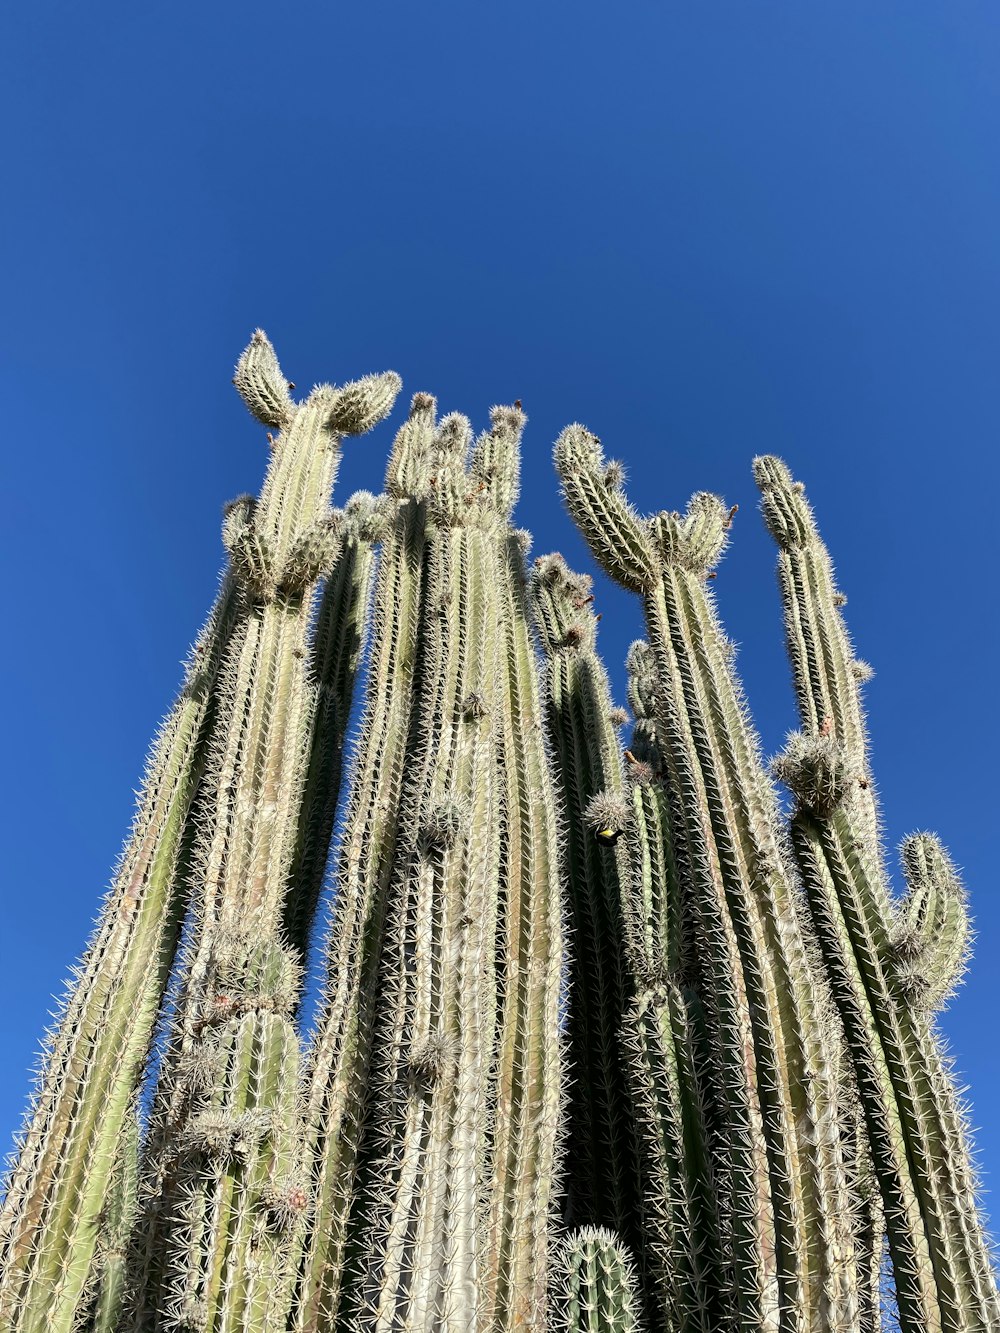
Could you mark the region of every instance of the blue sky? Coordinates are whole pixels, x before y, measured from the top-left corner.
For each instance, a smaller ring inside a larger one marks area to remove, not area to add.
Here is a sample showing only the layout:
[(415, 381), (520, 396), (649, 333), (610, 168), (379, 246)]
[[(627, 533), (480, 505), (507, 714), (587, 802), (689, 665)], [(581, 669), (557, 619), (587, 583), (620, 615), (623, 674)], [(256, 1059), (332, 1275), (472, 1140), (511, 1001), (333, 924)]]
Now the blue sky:
[[(644, 508), (681, 507), (694, 489), (715, 489), (741, 508), (715, 589), (767, 752), (794, 722), (770, 546), (757, 513), (750, 457), (777, 451), (807, 484), (839, 571), (857, 650), (877, 668), (867, 696), (887, 845), (916, 829), (938, 830), (965, 872), (980, 933), (970, 977), (942, 1023), (971, 1096), (988, 1190), (1000, 1191), (1000, 1076), (995, 1035), (1000, 999), (1000, 901), (996, 880), (998, 712), (986, 696), (996, 672), (996, 558), (1000, 337), (1000, 9), (989, 3), (673, 3), (338, 4), (74, 5), (37, 0), (0, 18), (3, 169), (0, 383), (5, 409), (6, 763), (1, 774), (6, 860), (0, 989), (0, 1137), (16, 1125), (44, 1015), (85, 938), (126, 827), (147, 744), (179, 681), (179, 664), (214, 594), (222, 502), (260, 484), (266, 441), (230, 387), (231, 366), (257, 324), (269, 331), (287, 374), (301, 386), (388, 368), (484, 427), (489, 404), (521, 398), (529, 415), (518, 522), (534, 531), (536, 554), (559, 548), (577, 567), (592, 567), (558, 500), (551, 444), (567, 421), (582, 420), (627, 464), (632, 494)], [(636, 602), (597, 578), (602, 648), (622, 702), (624, 650), (641, 628)], [(380, 483), (392, 425), (347, 446), (338, 496)]]

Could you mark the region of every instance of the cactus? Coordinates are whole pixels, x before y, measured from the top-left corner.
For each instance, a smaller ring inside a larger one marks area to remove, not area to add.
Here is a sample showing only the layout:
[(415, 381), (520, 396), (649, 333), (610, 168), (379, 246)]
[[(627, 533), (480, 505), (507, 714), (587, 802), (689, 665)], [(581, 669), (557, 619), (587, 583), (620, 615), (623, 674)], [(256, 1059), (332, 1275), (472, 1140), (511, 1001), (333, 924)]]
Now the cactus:
[[(169, 1047), (161, 1068), (143, 1170), (144, 1208), (131, 1246), (135, 1293), (129, 1316), (134, 1327), (237, 1328), (257, 1315), (271, 1266), (256, 1239), (273, 1179), (261, 1180), (255, 1164), (292, 1151), (273, 1142), (298, 1130), (298, 1112), (283, 1102), (298, 1079), (298, 1039), (289, 1021), (297, 993), (297, 971), (283, 947), (282, 928), (294, 870), (300, 870), (298, 918), (315, 897), (301, 859), (304, 791), (315, 723), (317, 686), (306, 661), (318, 580), (334, 566), (341, 542), (340, 519), (328, 507), (343, 435), (365, 432), (390, 410), (400, 384), (394, 374), (372, 377), (344, 387), (318, 386), (299, 405), (293, 402), (271, 345), (259, 329), (238, 363), (234, 382), (253, 416), (279, 429), (259, 500), (243, 496), (228, 506), (222, 535), (244, 606), (244, 632), (226, 656), (219, 688), (228, 705), (208, 744), (213, 799), (201, 816), (196, 856), (197, 891), (193, 897)], [(282, 980), (225, 982), (226, 972), (241, 972), (239, 941), (253, 939)], [(199, 1127), (207, 1126), (212, 1140), (199, 1147)], [(266, 1127), (277, 1116), (281, 1130)], [(232, 1147), (247, 1139), (246, 1152)]]
[(185, 907), (194, 814), (204, 779), (207, 734), (218, 708), (216, 685), (222, 659), (238, 629), (238, 592), (232, 579), (225, 578), (214, 609), (189, 659), (184, 686), (154, 745), (131, 834), (90, 944), (46, 1047), (33, 1106), (7, 1183), (0, 1234), (0, 1322), (17, 1330), (68, 1330), (92, 1282), (100, 1219), (108, 1203), (123, 1128), (129, 1119), (165, 989)]
[(663, 780), (673, 811), (671, 833), (681, 886), (684, 924), (691, 932), (689, 981), (705, 1011), (709, 1039), (701, 1053), (726, 1262), (737, 1276), (738, 1328), (761, 1330), (852, 1325), (856, 1318), (856, 1280), (846, 1175), (836, 1132), (837, 1090), (831, 1064), (832, 1024), (798, 912), (794, 881), (784, 856), (775, 797), (762, 764), (705, 582), (726, 543), (729, 516), (721, 499), (696, 494), (685, 516), (664, 512), (644, 521), (625, 499), (618, 468), (605, 465), (599, 441), (580, 427), (569, 427), (556, 444), (556, 462), (569, 510), (605, 570), (630, 589), (641, 591), (656, 669), (656, 734), (665, 769)]
[[(366, 1324), (416, 1326), (434, 1309), (445, 1326), (513, 1326), (541, 1309), (547, 1277), (546, 1191), (551, 1187), (560, 1086), (557, 1010), (561, 951), (554, 792), (533, 719), (539, 692), (528, 641), (521, 552), (509, 528), (523, 416), (518, 409), (494, 408), (492, 429), (471, 448), (468, 422), (452, 415), (433, 428), (433, 401), (421, 395), (397, 438), (386, 486), (397, 507), (396, 529), (386, 536), (376, 597), (369, 703), (342, 854), (341, 894), (330, 942), (330, 987), (311, 1062), (308, 1100), (324, 1224), (310, 1235), (294, 1304), (298, 1327), (317, 1328), (343, 1306)], [(382, 674), (400, 661), (391, 684)]]
[(956, 1333), (1000, 1329), (1000, 1311), (988, 1248), (976, 1203), (976, 1187), (965, 1143), (965, 1126), (933, 1026), (933, 1011), (955, 985), (965, 961), (969, 927), (964, 894), (946, 854), (933, 836), (917, 835), (904, 842), (901, 860), (910, 893), (900, 904), (892, 900), (879, 846), (877, 813), (869, 769), (859, 687), (871, 672), (856, 660), (842, 620), (831, 564), (802, 491), (780, 460), (764, 456), (754, 461), (766, 522), (779, 547), (779, 572), (789, 650), (803, 731), (794, 735), (775, 767), (797, 800), (791, 830), (803, 881), (851, 1058), (882, 1198), (901, 1328), (916, 1333), (940, 1329)]
[[(255, 419), (277, 432), (263, 489), (226, 507), (227, 572), (177, 701), (155, 743), (130, 840), (49, 1045), (4, 1202), (0, 1235), (0, 1320), (17, 1333), (295, 1333), (551, 1330), (582, 1333), (881, 1333), (883, 1303), (896, 1306), (901, 1333), (1000, 1333), (1000, 1311), (961, 1109), (934, 1022), (967, 964), (971, 931), (966, 893), (938, 839), (921, 832), (902, 845), (906, 896), (893, 898), (882, 858), (859, 689), (869, 670), (852, 655), (827, 554), (801, 490), (778, 459), (755, 460), (766, 520), (774, 536), (801, 724), (769, 772), (761, 758), (709, 588), (735, 512), (699, 493), (685, 512), (639, 516), (594, 435), (571, 425), (555, 446), (566, 503), (602, 568), (643, 600), (648, 636), (627, 655), (633, 734), (624, 752), (598, 647), (590, 581), (550, 555), (526, 572), (527, 535), (513, 528), (524, 412), (497, 406), (483, 436), (420, 393), (394, 439), (382, 498), (359, 492), (338, 512), (329, 507), (341, 441), (385, 417), (400, 385), (391, 373), (294, 399), (270, 343), (259, 330), (236, 366), (235, 385)], [(301, 1032), (302, 982), (341, 806), (319, 1011), (312, 1033)], [(346, 731), (356, 684), (364, 676), (364, 710), (352, 748)], [(771, 778), (792, 790), (795, 806), (786, 821)]]
[(562, 1313), (560, 1324), (566, 1333), (640, 1333), (636, 1277), (627, 1252), (613, 1232), (604, 1228), (585, 1227), (569, 1236), (564, 1243), (561, 1297)]

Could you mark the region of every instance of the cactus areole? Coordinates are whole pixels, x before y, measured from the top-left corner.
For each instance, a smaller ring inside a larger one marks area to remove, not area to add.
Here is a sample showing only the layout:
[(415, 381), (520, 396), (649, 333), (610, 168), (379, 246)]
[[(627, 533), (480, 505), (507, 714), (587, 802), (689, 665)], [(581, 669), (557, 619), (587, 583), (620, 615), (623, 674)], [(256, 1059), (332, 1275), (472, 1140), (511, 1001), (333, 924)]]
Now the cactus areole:
[[(802, 487), (776, 457), (753, 461), (765, 521), (774, 541), (800, 723), (781, 755), (765, 766), (710, 588), (736, 509), (699, 492), (684, 511), (639, 515), (595, 435), (575, 424), (560, 435), (554, 457), (567, 507), (602, 570), (641, 598), (648, 634), (628, 651), (630, 738), (599, 656), (592, 581), (552, 554), (527, 563), (528, 536), (514, 527), (523, 407), (494, 406), (483, 435), (418, 392), (393, 440), (381, 497), (362, 492), (332, 506), (342, 443), (390, 415), (401, 385), (391, 372), (296, 396), (260, 329), (236, 366), (235, 388), (267, 434), (269, 461), (262, 489), (225, 507), (220, 591), (152, 748), (131, 831), (95, 927), (48, 1037), (0, 1212), (0, 1327), (13, 1333), (514, 1333), (1000, 1333), (1000, 1307), (964, 1114), (934, 1019), (969, 963), (969, 902), (947, 853), (930, 833), (903, 842), (904, 894), (893, 893), (882, 853), (860, 693), (871, 670), (853, 654), (830, 561)], [(309, 1032), (299, 1020), (306, 958), (317, 945), (324, 969), (318, 1018)], [(333, 904), (322, 940), (316, 938), (325, 887)], [(774, 781), (792, 794), (786, 816)]]

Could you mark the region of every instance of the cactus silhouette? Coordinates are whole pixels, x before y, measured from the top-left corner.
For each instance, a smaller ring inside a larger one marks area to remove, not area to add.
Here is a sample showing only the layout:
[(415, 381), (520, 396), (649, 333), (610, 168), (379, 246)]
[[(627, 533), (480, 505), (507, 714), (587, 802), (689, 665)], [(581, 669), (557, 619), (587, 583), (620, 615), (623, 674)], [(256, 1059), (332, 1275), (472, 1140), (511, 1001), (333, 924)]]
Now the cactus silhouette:
[[(967, 966), (971, 930), (966, 892), (938, 839), (919, 832), (901, 847), (906, 894), (893, 896), (884, 864), (860, 696), (869, 669), (853, 656), (830, 563), (802, 488), (776, 458), (754, 460), (765, 520), (774, 538), (800, 725), (769, 769), (762, 758), (710, 589), (735, 511), (699, 492), (684, 512), (639, 516), (625, 496), (622, 470), (583, 426), (567, 427), (554, 451), (565, 501), (601, 568), (642, 599), (648, 636), (628, 650), (629, 746), (599, 657), (592, 582), (552, 554), (527, 567), (528, 536), (514, 527), (523, 409), (495, 406), (484, 434), (419, 392), (391, 447), (383, 496), (361, 492), (330, 508), (342, 442), (386, 418), (401, 385), (391, 372), (294, 398), (269, 341), (257, 330), (233, 380), (250, 413), (273, 433), (264, 487), (227, 505), (222, 532), (228, 559), (215, 606), (190, 656), (181, 691), (154, 744), (128, 842), (45, 1049), (0, 1213), (0, 1324), (18, 1333), (504, 1333), (883, 1333), (888, 1305), (902, 1333), (1000, 1333), (1000, 1309), (962, 1109), (934, 1021)], [(303, 1030), (303, 978), (309, 958), (321, 960), (317, 1019)], [(317, 938), (328, 862), (333, 896), (325, 940)], [(359, 685), (359, 727), (347, 730)], [(793, 794), (785, 815), (775, 780)]]

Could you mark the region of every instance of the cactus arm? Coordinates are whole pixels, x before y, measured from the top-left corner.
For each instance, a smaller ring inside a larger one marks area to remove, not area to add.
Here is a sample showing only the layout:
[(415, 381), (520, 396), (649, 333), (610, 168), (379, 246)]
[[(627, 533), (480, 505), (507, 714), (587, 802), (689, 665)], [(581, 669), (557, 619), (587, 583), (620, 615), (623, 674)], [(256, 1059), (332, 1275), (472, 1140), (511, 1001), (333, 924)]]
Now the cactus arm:
[[(574, 1073), (569, 1095), (567, 1134), (573, 1147), (567, 1162), (566, 1225), (599, 1224), (614, 1227), (638, 1254), (641, 1234), (638, 1228), (639, 1183), (635, 1119), (623, 1076), (618, 1033), (630, 989), (624, 955), (621, 891), (617, 856), (599, 843), (586, 813), (594, 794), (623, 787), (621, 762), (606, 673), (595, 650), (596, 619), (591, 607), (590, 580), (572, 574), (558, 555), (535, 561), (529, 585), (537, 636), (546, 657), (543, 684), (547, 732), (566, 807), (565, 873), (569, 902), (569, 925), (573, 946), (570, 967), (569, 1061)], [(610, 814), (616, 834), (623, 827), (620, 815)]]
[(494, 1195), (490, 1214), (492, 1303), (497, 1329), (510, 1329), (541, 1317), (547, 1279), (549, 1211), (552, 1205), (558, 1125), (563, 1098), (562, 1047), (559, 1031), (559, 999), (563, 936), (557, 812), (539, 718), (542, 712), (536, 662), (530, 636), (522, 551), (516, 535), (508, 538), (506, 560), (501, 566), (502, 622), (506, 635), (501, 761), (508, 804), (509, 870), (504, 917), (506, 957), (500, 1025), (496, 1136), (493, 1163)]
[[(135, 1236), (133, 1266), (143, 1277), (131, 1317), (136, 1328), (161, 1327), (168, 1298), (227, 1326), (257, 1263), (242, 1240), (249, 1213), (239, 1160), (199, 1159), (192, 1182), (183, 1150), (184, 1136), (207, 1092), (192, 1083), (192, 1069), (205, 1067), (214, 1045), (206, 1013), (221, 960), (219, 942), (244, 932), (277, 950), (298, 835), (313, 726), (316, 689), (305, 660), (318, 581), (334, 554), (339, 536), (328, 504), (343, 434), (364, 431), (387, 411), (398, 388), (398, 378), (386, 374), (337, 389), (322, 384), (285, 414), (258, 501), (238, 502), (227, 515), (224, 536), (245, 601), (246, 637), (229, 659), (223, 685), (229, 710), (212, 737), (213, 807), (206, 812), (201, 893), (195, 898), (170, 1048), (162, 1068), (147, 1151), (146, 1186), (151, 1203)], [(256, 1108), (257, 1089), (245, 1085), (227, 1092), (225, 1114)], [(201, 1281), (224, 1261), (228, 1263), (226, 1284)], [(241, 1079), (253, 1079), (257, 1055), (236, 1067)], [(251, 1030), (240, 1049), (256, 1051), (257, 1029)], [(245, 356), (264, 355), (259, 335)]]
[(127, 1112), (116, 1149), (106, 1200), (99, 1219), (95, 1263), (88, 1286), (76, 1312), (76, 1326), (88, 1333), (116, 1333), (125, 1295), (127, 1245), (138, 1207), (139, 1124), (137, 1108), (133, 1103)]
[[(853, 1248), (845, 1223), (847, 1185), (834, 1128), (836, 1092), (825, 1049), (822, 996), (813, 976), (797, 916), (794, 890), (781, 855), (775, 796), (765, 775), (704, 580), (727, 538), (728, 514), (716, 498), (698, 494), (685, 516), (662, 514), (644, 524), (644, 535), (656, 558), (642, 583), (650, 641), (657, 665), (658, 735), (664, 748), (668, 787), (678, 793), (678, 857), (690, 894), (692, 918), (702, 914), (697, 946), (705, 951), (705, 1005), (727, 1004), (710, 1026), (721, 1034), (715, 1087), (722, 1092), (732, 1129), (723, 1131), (730, 1159), (727, 1207), (746, 1327), (784, 1328), (811, 1317), (854, 1319)], [(599, 447), (568, 461), (557, 448), (557, 463), (571, 510), (604, 479)], [(592, 520), (580, 524), (596, 557), (612, 572), (606, 546), (632, 548), (631, 516), (622, 499), (610, 517), (626, 517), (626, 527), (598, 534)], [(723, 1084), (735, 1069), (746, 1070), (741, 1110)]]
[[(459, 416), (444, 419), (434, 437), (430, 471), (423, 480), (427, 518), (412, 718), (408, 735), (393, 879), (380, 966), (385, 977), (375, 1029), (369, 1123), (349, 1226), (343, 1307), (349, 1315), (378, 1327), (423, 1328), (432, 1310), (447, 1327), (508, 1327), (543, 1310), (548, 1236), (547, 1195), (551, 1187), (560, 1078), (557, 1014), (561, 952), (553, 799), (534, 717), (538, 698), (523, 598), (516, 598), (508, 513), (516, 488), (516, 447), (523, 416), (513, 409), (494, 409), (491, 440), (478, 443), (471, 461), (489, 459), (490, 480), (479, 485), (467, 463), (469, 425)], [(512, 689), (518, 690), (516, 717), (508, 716)], [(514, 824), (519, 840), (504, 838)]]
[[(183, 1225), (168, 1233), (167, 1283), (162, 1302), (167, 1318), (182, 1327), (205, 1323), (222, 1333), (251, 1329), (276, 1329), (283, 1318), (284, 1294), (278, 1279), (284, 1270), (285, 1231), (296, 1224), (306, 1208), (306, 1193), (299, 1177), (298, 1041), (288, 1017), (299, 990), (297, 970), (289, 954), (268, 941), (261, 945), (241, 936), (222, 936), (216, 941), (215, 1003), (206, 1010), (206, 1035), (201, 1054), (210, 1060), (214, 1076), (186, 1122), (181, 1143), (180, 1208)], [(190, 1264), (187, 1253), (192, 1246), (203, 1250), (207, 1263)]]
[[(496, 983), (493, 977), (494, 923), (490, 891), (500, 858), (491, 732), (496, 699), (495, 662), (487, 651), (488, 618), (495, 621), (493, 541), (475, 528), (445, 528), (435, 531), (429, 542), (420, 656), (419, 716), (413, 733), (404, 803), (406, 825), (386, 959), (390, 968), (380, 1042), (384, 1049), (373, 1116), (380, 1152), (372, 1173), (378, 1196), (365, 1207), (374, 1217), (364, 1238), (367, 1254), (361, 1297), (362, 1313), (379, 1327), (422, 1328), (428, 1310), (437, 1309), (444, 1328), (475, 1326), (483, 1261), (480, 1216), (484, 1189), (481, 1168), (488, 1133), (487, 1106), (481, 1087), (491, 1056)], [(462, 703), (472, 693), (482, 700), (478, 717), (466, 718)]]
[(930, 1013), (938, 1011), (960, 982), (969, 957), (971, 929), (966, 895), (958, 876), (939, 840), (931, 834), (916, 834), (904, 840), (900, 856), (909, 893), (897, 909), (891, 931), (898, 983), (914, 1005), (920, 1006)]
[(345, 740), (365, 634), (365, 623), (375, 565), (375, 546), (384, 526), (382, 509), (373, 496), (361, 491), (344, 506), (341, 550), (322, 594), (312, 651), (312, 671), (319, 688), (309, 766), (305, 782), (305, 800), (290, 874), (291, 886), (283, 910), (285, 938), (304, 961), (309, 945), (309, 936), (321, 892), (340, 794)]
[(702, 1096), (696, 1075), (696, 1048), (687, 1006), (698, 1004), (692, 995), (685, 999), (676, 983), (671, 981), (640, 993), (626, 1010), (621, 1039), (648, 1155), (648, 1208), (658, 1271), (658, 1299), (669, 1329), (684, 1333), (709, 1333), (731, 1322), (732, 1278), (719, 1265), (718, 1213), (713, 1198), (714, 1184)]
[(608, 574), (628, 590), (642, 593), (656, 579), (657, 561), (646, 525), (630, 506), (619, 485), (620, 471), (614, 464), (604, 465), (600, 441), (582, 426), (574, 424), (563, 431), (555, 445), (555, 463), (563, 484), (564, 496), (569, 512), (590, 546), (595, 557)]
[(139, 1082), (174, 953), (184, 904), (184, 846), (190, 834), (190, 814), (205, 763), (207, 722), (213, 711), (215, 682), (238, 616), (239, 594), (228, 578), (191, 656), (183, 691), (154, 743), (134, 824), (89, 948), (48, 1046), (23, 1146), (8, 1181), (2, 1224), (3, 1246), (0, 1309), (16, 1329), (68, 1329), (89, 1274), (122, 1124)]
[(233, 382), (250, 412), (263, 424), (283, 429), (294, 413), (294, 404), (290, 396), (288, 383), (282, 373), (273, 347), (262, 329), (257, 329), (237, 364)]
[(627, 1250), (615, 1233), (604, 1228), (583, 1227), (566, 1238), (562, 1246), (557, 1287), (559, 1314), (557, 1326), (563, 1333), (639, 1333), (641, 1325), (635, 1272)]
[(922, 914), (936, 898), (947, 921), (939, 959), (930, 949), (925, 960), (947, 990), (964, 953), (964, 904), (945, 859), (932, 842), (912, 844), (906, 863), (911, 880), (910, 900), (896, 916), (876, 838), (877, 820), (867, 769), (858, 685), (866, 673), (857, 671), (833, 586), (832, 569), (800, 487), (779, 460), (766, 458), (754, 462), (768, 523), (777, 540), (789, 646), (804, 729), (778, 763), (778, 771), (797, 797), (793, 836), (808, 899), (853, 1060), (883, 1200), (901, 1322), (904, 1330), (1000, 1328), (1000, 1314), (987, 1246), (978, 1213), (963, 1124), (928, 1015), (914, 997), (905, 959), (907, 949), (923, 950)]
[(331, 1326), (340, 1306), (345, 1242), (371, 1051), (377, 969), (382, 952), (387, 892), (393, 861), (413, 697), (425, 535), (425, 506), (410, 493), (426, 489), (434, 427), (434, 399), (423, 393), (414, 398), (408, 419), (397, 434), (387, 470), (386, 488), (392, 507), (381, 545), (372, 604), (371, 643), (365, 710), (354, 759), (350, 794), (337, 872), (338, 889), (326, 955), (326, 979), (319, 1022), (310, 1049), (304, 1079), (316, 1215), (323, 1222), (309, 1227), (296, 1263), (297, 1271), (293, 1316), (296, 1331)]
[(682, 987), (682, 977), (695, 975), (694, 959), (684, 957), (686, 929), (671, 824), (676, 820), (665, 785), (656, 775), (663, 770), (654, 717), (655, 683), (648, 645), (638, 641), (628, 650), (629, 696), (636, 716), (630, 767), (632, 815), (624, 845), (631, 869), (624, 882), (630, 958), (640, 991), (626, 1013), (621, 1037), (643, 1129), (649, 1224), (654, 1234), (659, 1303), (667, 1318), (667, 1327), (691, 1333), (731, 1325), (734, 1307), (734, 1279), (721, 1256), (717, 1180), (705, 1111), (705, 1093), (713, 1060), (701, 1003), (693, 989)]

